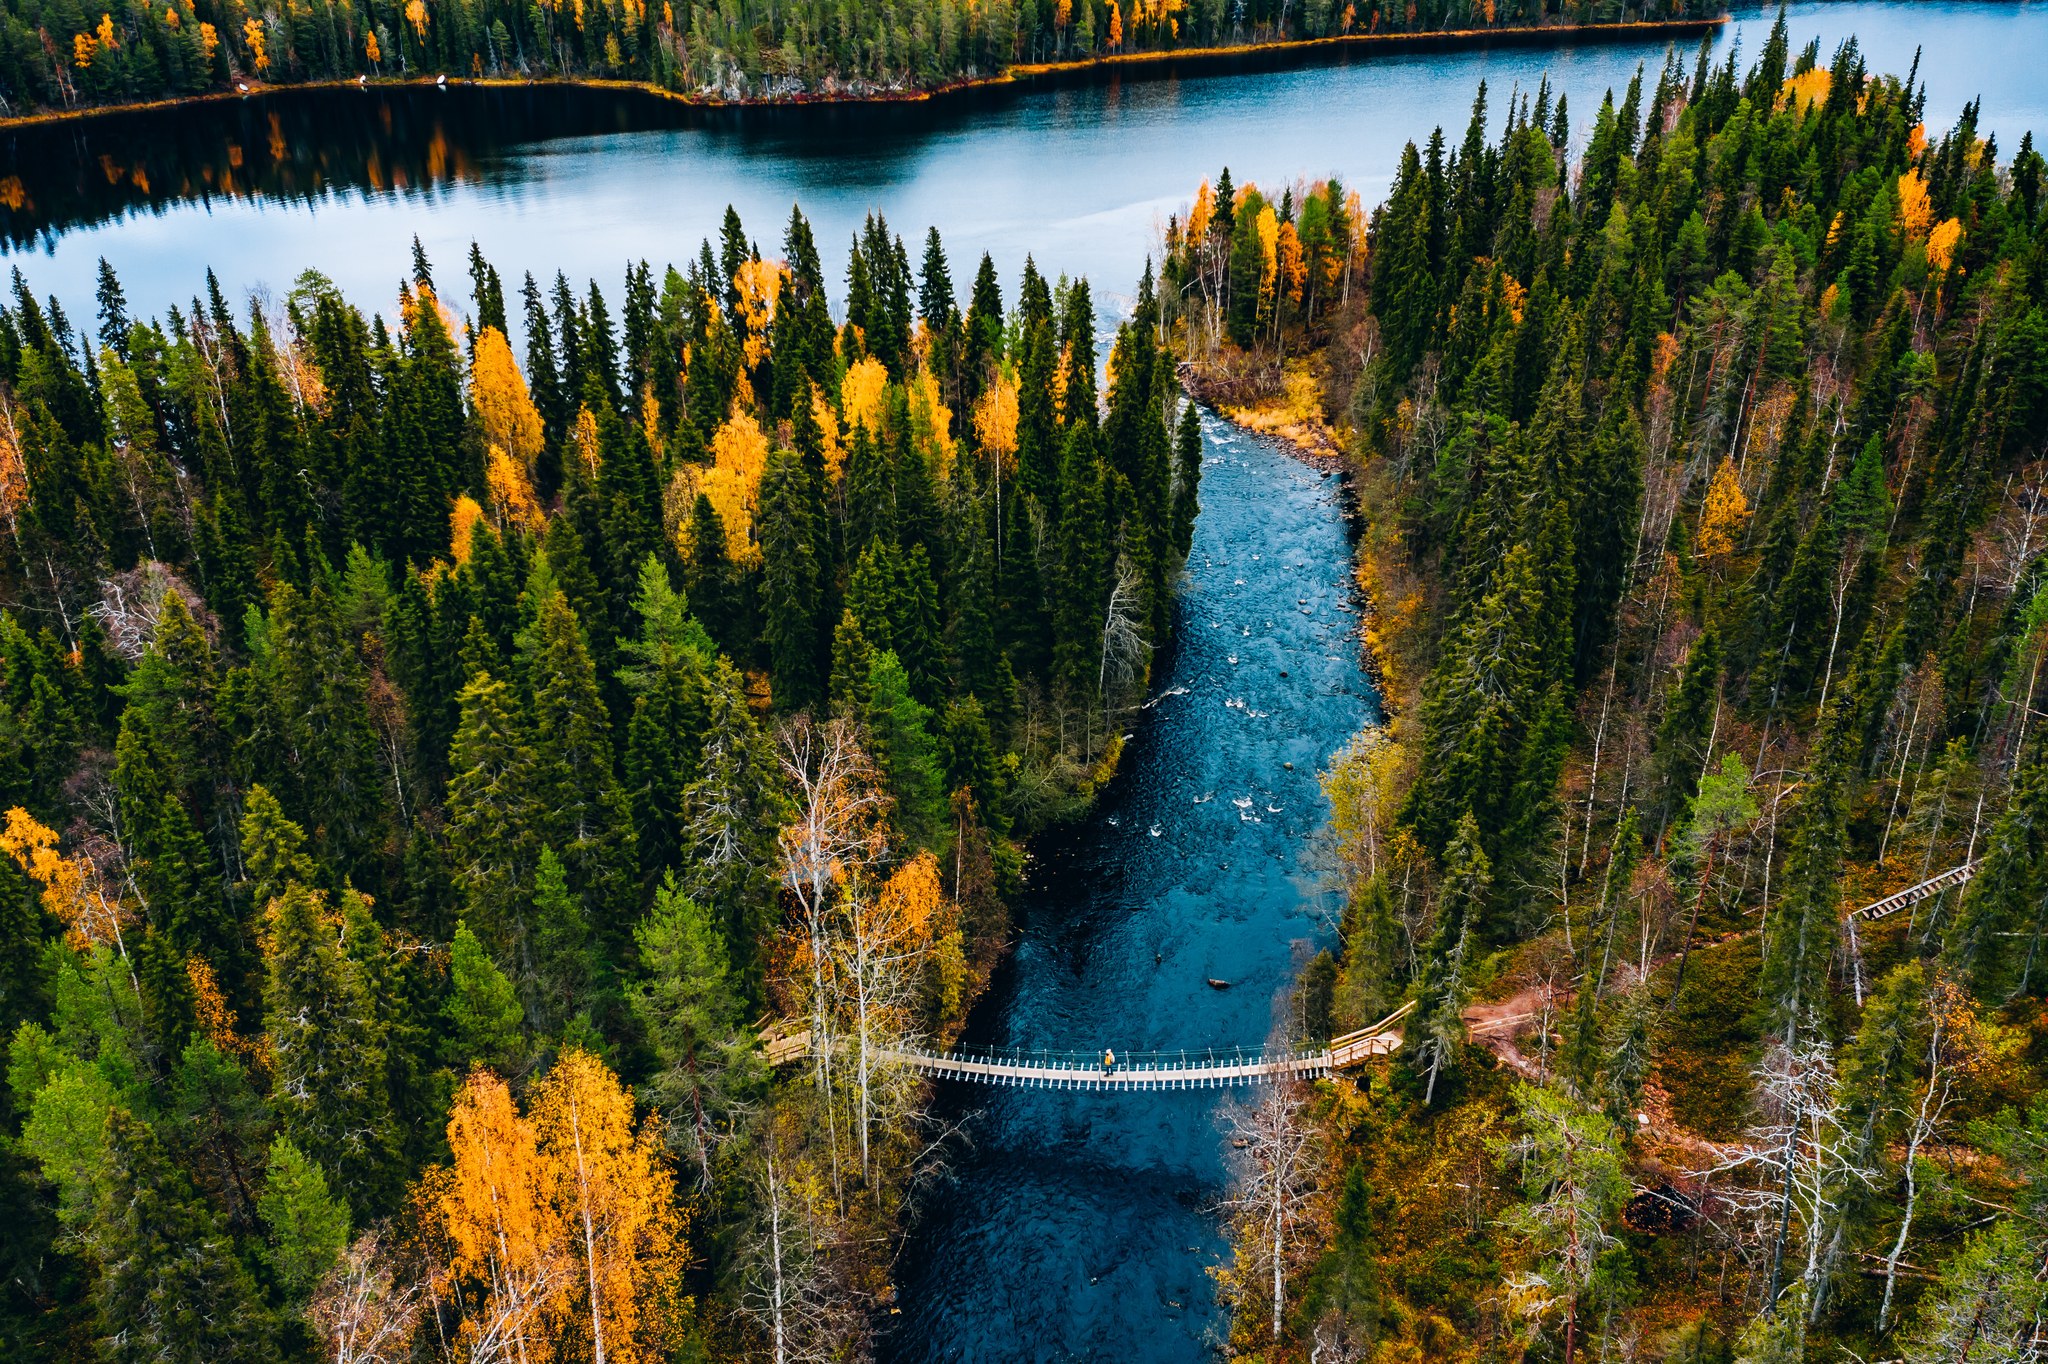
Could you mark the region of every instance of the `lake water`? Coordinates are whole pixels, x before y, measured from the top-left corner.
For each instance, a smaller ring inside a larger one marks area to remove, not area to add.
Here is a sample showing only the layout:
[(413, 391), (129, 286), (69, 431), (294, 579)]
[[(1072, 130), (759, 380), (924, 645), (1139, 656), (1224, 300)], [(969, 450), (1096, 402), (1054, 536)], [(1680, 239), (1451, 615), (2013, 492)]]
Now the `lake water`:
[[(193, 296), (210, 264), (232, 297), (261, 285), (279, 293), (311, 265), (366, 302), (393, 299), (416, 234), (441, 269), (456, 273), (474, 239), (513, 286), (523, 272), (597, 280), (614, 295), (627, 260), (682, 261), (733, 204), (764, 250), (775, 250), (792, 202), (801, 202), (834, 274), (863, 215), (880, 210), (913, 244), (931, 224), (941, 228), (963, 291), (981, 252), (993, 254), (1010, 297), (1027, 251), (1048, 274), (1088, 274), (1102, 297), (1128, 293), (1170, 214), (1223, 165), (1266, 186), (1336, 174), (1373, 204), (1383, 196), (1403, 145), (1439, 124), (1459, 136), (1478, 80), (1489, 81), (1496, 120), (1511, 89), (1532, 89), (1545, 74), (1567, 95), (1582, 137), (1604, 90), (1623, 87), (1638, 62), (1659, 63), (1663, 43), (1606, 43), (1581, 47), (1351, 52), (1335, 62), (1283, 71), (1075, 83), (1049, 89), (979, 93), (912, 105), (696, 111), (649, 99), (560, 91), (288, 92), (197, 109), (0, 135), (0, 177), (19, 175), (29, 203), (0, 210), (0, 236), (35, 288), (88, 318), (97, 258), (109, 258), (144, 314)], [(2025, 128), (2048, 130), (2048, 85), (2038, 74), (2048, 50), (2048, 5), (1908, 0), (1794, 5), (1794, 44), (1819, 35), (1825, 52), (1854, 31), (1873, 69), (1904, 71), (1923, 44), (1930, 128), (1946, 127), (1968, 98), (1984, 96), (1986, 122), (2009, 152)], [(1770, 15), (1746, 11), (1716, 39), (1754, 52), (1769, 29)]]
[[(1489, 81), (1497, 120), (1509, 92), (1551, 76), (1583, 137), (1602, 92), (1661, 60), (1663, 43), (1371, 54), (1288, 71), (1081, 83), (900, 106), (701, 112), (638, 99), (555, 90), (294, 94), (0, 137), (0, 178), (21, 177), (24, 205), (0, 210), (0, 240), (38, 293), (56, 293), (80, 322), (90, 318), (96, 260), (115, 264), (138, 311), (152, 313), (198, 292), (210, 264), (230, 294), (283, 289), (311, 265), (372, 306), (393, 299), (416, 234), (451, 285), (474, 238), (513, 286), (523, 272), (600, 280), (614, 296), (627, 260), (684, 261), (733, 203), (764, 250), (775, 251), (792, 201), (801, 201), (835, 276), (862, 216), (880, 210), (915, 245), (927, 224), (941, 228), (963, 291), (981, 251), (994, 255), (1010, 299), (1027, 251), (1050, 274), (1088, 274), (1112, 314), (1174, 210), (1223, 165), (1266, 186), (1335, 174), (1376, 203), (1407, 140), (1462, 130), (1477, 81)], [(1210, 425), (1196, 545), (1156, 703), (1134, 723), (1122, 773), (1087, 823), (1040, 845), (1015, 952), (973, 1018), (969, 1040), (1001, 1046), (1133, 1050), (1261, 1044), (1297, 962), (1330, 939), (1335, 906), (1320, 881), (1315, 837), (1326, 815), (1314, 773), (1376, 710), (1349, 612), (1349, 543), (1336, 484), (1244, 434)], [(1112, 1359), (1127, 1364), (1202, 1358), (1222, 1331), (1208, 1270), (1225, 1252), (1213, 1210), (1223, 1173), (1213, 1094), (950, 1093), (940, 1099), (971, 1137), (953, 1182), (929, 1194), (898, 1263), (900, 1313), (884, 1319), (883, 1355), (898, 1360)], [(2048, 5), (1925, 2), (1794, 5), (1794, 45), (1858, 34), (1872, 69), (1904, 71), (1922, 45), (1930, 128), (1940, 131), (1973, 96), (2008, 155), (2026, 128), (2048, 129)], [(1771, 20), (1750, 11), (1715, 40), (1756, 50)]]

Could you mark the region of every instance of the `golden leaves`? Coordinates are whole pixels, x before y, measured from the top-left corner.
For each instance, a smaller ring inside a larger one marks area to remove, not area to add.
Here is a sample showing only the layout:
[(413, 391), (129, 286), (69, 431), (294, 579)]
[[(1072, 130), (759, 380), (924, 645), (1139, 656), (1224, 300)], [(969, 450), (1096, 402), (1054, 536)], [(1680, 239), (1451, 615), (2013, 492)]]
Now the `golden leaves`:
[(1831, 73), (1825, 68), (1815, 67), (1784, 80), (1776, 102), (1778, 109), (1789, 108), (1802, 117), (1827, 99), (1831, 89)]
[(929, 369), (919, 371), (906, 387), (911, 439), (914, 447), (925, 459), (936, 477), (943, 480), (950, 476), (954, 452), (951, 430), (952, 412), (943, 402), (937, 378)]
[(254, 69), (259, 73), (266, 71), (271, 64), (267, 51), (267, 38), (260, 20), (252, 18), (245, 21), (243, 32), (245, 43), (250, 53)]
[(845, 451), (840, 439), (839, 422), (824, 391), (814, 381), (811, 385), (811, 408), (813, 418), (819, 428), (823, 459), (829, 484), (836, 485), (841, 477), (844, 465)]
[(540, 1163), (543, 1197), (557, 1211), (569, 1236), (572, 1257), (582, 1260), (583, 1294), (593, 1336), (601, 1341), (603, 1357), (621, 1364), (661, 1359), (651, 1311), (681, 1268), (681, 1223), (675, 1211), (673, 1179), (653, 1131), (634, 1127), (632, 1097), (600, 1059), (580, 1049), (569, 1049), (534, 1090), (529, 1107)]
[(471, 398), (487, 441), (529, 468), (544, 446), (543, 423), (504, 332), (495, 327), (485, 327), (477, 336), (471, 370)]
[(1898, 178), (1899, 213), (1902, 230), (1909, 241), (1925, 240), (1933, 221), (1933, 209), (1926, 183), (1916, 170), (1909, 169)]
[(938, 865), (931, 851), (924, 851), (896, 869), (885, 883), (875, 901), (877, 911), (894, 931), (893, 936), (906, 943), (926, 945), (932, 940), (937, 914), (944, 900)]
[(675, 1209), (673, 1178), (652, 1126), (634, 1127), (632, 1097), (599, 1058), (570, 1047), (532, 1092), (526, 1116), (520, 1114), (504, 1081), (484, 1069), (472, 1072), (456, 1096), (447, 1129), (451, 1164), (428, 1172), (414, 1187), (412, 1202), (431, 1260), (429, 1265), (435, 1296), (464, 1308), (457, 1339), (487, 1355), (492, 1341), (520, 1340), (530, 1361), (581, 1358), (594, 1351), (621, 1364), (639, 1364), (663, 1357), (663, 1324), (655, 1305), (667, 1299), (681, 1267), (682, 1222)]
[(848, 368), (841, 385), (841, 407), (847, 431), (863, 424), (872, 436), (880, 438), (889, 380), (885, 366), (871, 357), (865, 357)]
[(1747, 523), (1750, 509), (1732, 457), (1724, 457), (1715, 474), (1706, 496), (1695, 546), (1696, 554), (1703, 559), (1718, 558), (1732, 553), (1735, 547), (1735, 537)]
[(203, 55), (206, 62), (211, 64), (219, 45), (219, 37), (215, 25), (203, 21), (200, 25), (200, 38)]
[(752, 415), (736, 401), (731, 415), (711, 439), (712, 462), (707, 466), (680, 464), (675, 473), (670, 506), (677, 528), (679, 547), (688, 551), (691, 511), (699, 494), (707, 497), (719, 515), (725, 532), (728, 558), (739, 564), (759, 563), (760, 552), (752, 540), (753, 519), (758, 506), (759, 487), (769, 451), (769, 440)]
[(524, 464), (514, 459), (500, 446), (492, 444), (487, 451), (485, 472), (487, 492), (496, 523), (502, 530), (509, 522), (530, 533), (538, 534), (545, 528), (546, 516), (538, 502)]
[(1930, 233), (1926, 245), (1927, 260), (1931, 271), (1938, 275), (1945, 273), (1953, 263), (1955, 249), (1962, 234), (1962, 226), (1957, 218), (1950, 217), (1933, 228)]
[(429, 15), (424, 0), (408, 0), (404, 11), (406, 19), (411, 23), (419, 40), (425, 41)]
[(780, 295), (788, 277), (787, 268), (779, 262), (750, 258), (741, 264), (735, 273), (733, 282), (739, 298), (738, 317), (744, 328), (743, 354), (747, 368), (756, 368), (769, 358), (770, 331), (775, 317)]
[(1268, 203), (1263, 205), (1255, 221), (1255, 225), (1261, 256), (1260, 292), (1263, 296), (1272, 290), (1278, 267), (1277, 256), (1279, 229), (1277, 215), (1272, 205)]
[(450, 559), (458, 567), (467, 563), (473, 552), (474, 533), (477, 525), (486, 518), (483, 509), (469, 494), (461, 494), (455, 501), (450, 513), (451, 531)]
[(602, 464), (601, 444), (596, 419), (590, 408), (586, 405), (580, 408), (569, 440), (576, 453), (583, 461), (587, 475), (594, 480), (597, 476)]
[(1014, 469), (1018, 445), (1018, 434), (1020, 389), (1010, 367), (1006, 364), (977, 399), (973, 416), (974, 432), (981, 449), (996, 459), (1000, 472), (1008, 473)]
[(29, 502), (30, 485), (11, 405), (0, 399), (0, 513), (12, 527), (19, 513)]
[(1290, 302), (1297, 304), (1301, 302), (1307, 275), (1306, 263), (1300, 241), (1292, 220), (1279, 224), (1276, 247), (1276, 266), (1279, 282)]
[(1204, 241), (1213, 222), (1215, 209), (1215, 194), (1210, 183), (1205, 179), (1200, 185), (1193, 205), (1188, 214), (1186, 230), (1189, 241), (1197, 245)]
[(84, 858), (67, 858), (58, 852), (55, 832), (32, 817), (20, 806), (7, 811), (4, 830), (0, 830), (0, 849), (14, 858), (26, 874), (41, 887), (43, 907), (66, 924), (68, 942), (79, 948), (109, 943), (119, 944), (121, 923), (130, 917), (118, 898), (110, 899), (101, 888), (97, 869)]

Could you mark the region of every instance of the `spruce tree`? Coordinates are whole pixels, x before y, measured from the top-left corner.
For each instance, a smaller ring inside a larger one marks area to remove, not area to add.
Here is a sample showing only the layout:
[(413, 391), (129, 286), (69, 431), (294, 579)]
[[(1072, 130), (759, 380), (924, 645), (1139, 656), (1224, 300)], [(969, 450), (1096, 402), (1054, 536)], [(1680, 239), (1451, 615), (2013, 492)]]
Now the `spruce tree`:
[(117, 1107), (108, 1118), (109, 1176), (93, 1223), (99, 1271), (94, 1290), (103, 1352), (113, 1364), (259, 1364), (273, 1357), (273, 1324), (247, 1268), (238, 1260), (232, 1238), (167, 1157), (156, 1134), (146, 1122)]
[(397, 1143), (385, 1066), (384, 1029), (366, 972), (342, 941), (342, 925), (321, 893), (293, 884), (271, 905), (265, 951), (264, 1018), (273, 1075), (273, 1099), (284, 1135), (331, 1174), (335, 1189), (360, 1213), (387, 1209), (395, 1188)]

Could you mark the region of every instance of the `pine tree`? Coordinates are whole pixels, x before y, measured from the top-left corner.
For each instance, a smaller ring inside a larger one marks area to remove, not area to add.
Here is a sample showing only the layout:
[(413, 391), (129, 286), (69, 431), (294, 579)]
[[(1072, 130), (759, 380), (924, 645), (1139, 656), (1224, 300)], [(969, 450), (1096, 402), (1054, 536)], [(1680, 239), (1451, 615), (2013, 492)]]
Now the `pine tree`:
[(288, 1301), (303, 1303), (349, 1240), (349, 1214), (346, 1206), (331, 1195), (324, 1172), (284, 1136), (276, 1136), (269, 1150), (264, 1190), (257, 1205), (269, 1238), (263, 1254)]
[(1094, 431), (1088, 423), (1077, 420), (1067, 431), (1061, 469), (1056, 588), (1053, 615), (1053, 672), (1055, 685), (1071, 704), (1086, 710), (1093, 705), (1100, 645), (1101, 604), (1107, 594), (1109, 560), (1101, 468)]
[(945, 826), (945, 798), (938, 752), (930, 733), (931, 712), (913, 696), (909, 676), (893, 651), (884, 650), (875, 652), (871, 661), (865, 729), (871, 758), (882, 771), (893, 800), (893, 816), (898, 829), (912, 847), (932, 847)]
[(731, 969), (721, 930), (711, 914), (677, 888), (671, 876), (658, 888), (651, 912), (634, 930), (640, 979), (627, 998), (633, 1015), (645, 1032), (660, 1066), (648, 1085), (648, 1095), (683, 1139), (698, 1173), (699, 1187), (709, 1187), (717, 1146), (729, 1135), (739, 1107), (766, 1077), (758, 1055), (744, 1031), (743, 999)]
[(335, 1189), (359, 1212), (383, 1209), (394, 1192), (396, 1141), (385, 1069), (384, 1029), (364, 966), (342, 942), (342, 924), (321, 893), (294, 884), (271, 905), (265, 951), (264, 1017), (281, 1128), (297, 1147), (331, 1173)]
[(271, 1357), (273, 1326), (248, 1269), (238, 1260), (232, 1240), (167, 1157), (158, 1138), (146, 1122), (117, 1107), (108, 1118), (109, 1177), (94, 1222), (100, 1269), (94, 1290), (104, 1353), (115, 1364), (257, 1364)]
[(789, 710), (801, 709), (820, 701), (825, 681), (821, 650), (824, 601), (822, 570), (815, 552), (821, 538), (821, 502), (799, 455), (789, 450), (772, 455), (762, 479), (760, 525), (763, 563), (762, 592), (763, 629), (776, 686), (776, 703)]
[(1414, 1064), (1427, 1070), (1424, 1105), (1432, 1105), (1437, 1084), (1444, 1070), (1454, 1065), (1465, 1035), (1462, 1011), (1470, 988), (1466, 980), (1467, 956), (1473, 933), (1473, 922), (1482, 914), (1492, 890), (1492, 868), (1481, 847), (1478, 823), (1468, 811), (1458, 822), (1454, 839), (1446, 850), (1436, 912), (1437, 922), (1424, 952), (1416, 988), (1411, 1048)]
[(2044, 934), (2048, 932), (2048, 744), (2036, 737), (2019, 769), (2006, 808), (1992, 828), (1981, 866), (1966, 891), (1947, 944), (1947, 955), (1981, 998), (1999, 999), (2029, 992), (2048, 965), (2041, 960)]
[(536, 759), (508, 686), (481, 672), (459, 694), (460, 717), (450, 754), (450, 776), (446, 799), (449, 872), (470, 923), (496, 959), (525, 960), (525, 900), (541, 841), (538, 825)]
[(447, 1021), (446, 1060), (459, 1073), (466, 1073), (471, 1067), (481, 1065), (509, 1073), (524, 1051), (520, 1028), (525, 1016), (513, 985), (466, 926), (459, 920), (449, 953), (449, 993), (444, 1012)]
[(609, 721), (594, 667), (574, 611), (558, 591), (545, 596), (521, 639), (522, 666), (532, 699), (526, 731), (534, 760), (528, 807), (536, 813), (535, 832), (545, 844), (558, 849), (572, 881), (591, 906), (603, 937), (623, 935), (634, 876), (635, 860), (627, 801), (615, 777)]

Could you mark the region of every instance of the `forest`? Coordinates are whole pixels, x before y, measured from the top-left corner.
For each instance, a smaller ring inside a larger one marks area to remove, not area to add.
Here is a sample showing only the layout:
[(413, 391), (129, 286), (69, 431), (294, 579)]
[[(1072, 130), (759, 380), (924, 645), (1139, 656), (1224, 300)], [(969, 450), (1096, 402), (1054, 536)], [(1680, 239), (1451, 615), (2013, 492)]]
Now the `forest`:
[(0, 1028), (6, 1036), (0, 1355), (49, 1361), (817, 1359), (862, 1351), (905, 1198), (945, 1155), (903, 1051), (950, 1040), (1003, 947), (1029, 835), (1081, 811), (1117, 763), (1122, 712), (1142, 696), (1195, 517), (1200, 435), (1162, 348), (1149, 270), (1101, 371), (1090, 286), (1025, 269), (1011, 304), (985, 255), (962, 305), (936, 231), (917, 259), (878, 217), (854, 241), (836, 324), (809, 224), (793, 209), (777, 254), (763, 255), (734, 215), (684, 270), (630, 266), (615, 313), (596, 283), (506, 286), (480, 252), (451, 280), (416, 249), (391, 313), (366, 314), (311, 271), (286, 296), (231, 306), (211, 276), (189, 306), (141, 321), (104, 263), (90, 331), (21, 279), (0, 316)]
[[(1573, 118), (1546, 83), (1495, 106), (1482, 85), (1462, 138), (1409, 143), (1354, 270), (1337, 186), (1206, 183), (1170, 224), (1160, 292), (1193, 386), (1248, 424), (1346, 448), (1363, 513), (1358, 568), (1392, 723), (1362, 734), (1324, 773), (1347, 896), (1340, 949), (1314, 960), (1298, 983), (1296, 1028), (1310, 1040), (1366, 1026), (1406, 1004), (1400, 1053), (1383, 1072), (1268, 1096), (1233, 1112), (1232, 1261), (1221, 1276), (1237, 1353), (1272, 1360), (2034, 1361), (2048, 1351), (2048, 694), (2048, 250), (2043, 159), (2029, 135), (2001, 149), (1970, 104), (1945, 132), (1924, 127), (1922, 72), (1871, 73), (1852, 38), (1831, 54), (1791, 45), (1784, 16), (1752, 62), (1668, 59)], [(1855, 911), (1957, 867), (1968, 871), (1891, 914)]]
[(248, 86), (414, 77), (617, 80), (722, 101), (862, 97), (910, 93), (998, 75), (1013, 65), (1380, 33), (1421, 33), (1712, 17), (1722, 11), (1704, 0), (1677, 0), (1655, 8), (1613, 0), (1416, 0), (1301, 0), (1040, 0), (905, 0), (901, 3), (806, 0), (800, 3), (614, 0), (530, 3), (505, 0), (290, 0), (283, 4), (230, 0), (128, 0), (95, 14), (78, 0), (0, 0), (0, 116), (176, 99)]

